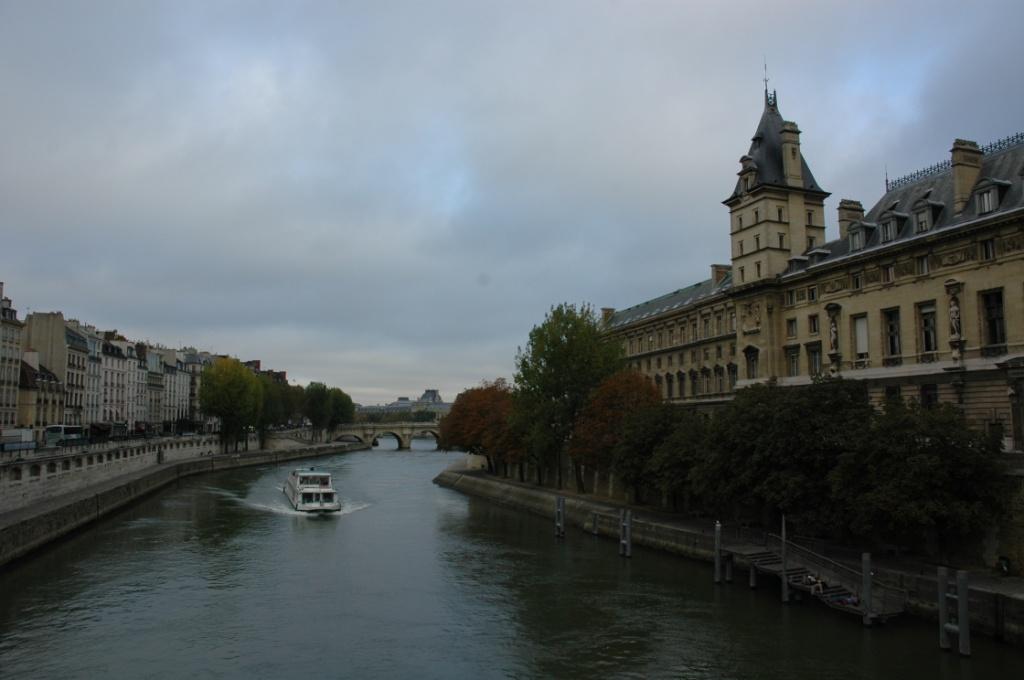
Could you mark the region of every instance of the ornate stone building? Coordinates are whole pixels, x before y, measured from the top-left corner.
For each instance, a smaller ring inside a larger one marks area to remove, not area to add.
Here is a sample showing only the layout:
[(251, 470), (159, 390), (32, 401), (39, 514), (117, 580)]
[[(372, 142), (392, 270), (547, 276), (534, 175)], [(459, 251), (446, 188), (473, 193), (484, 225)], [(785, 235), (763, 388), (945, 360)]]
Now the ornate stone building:
[(630, 363), (657, 384), (665, 399), (710, 407), (730, 398), (736, 388), (767, 381), (796, 386), (824, 374), (869, 381), (869, 391), (874, 401), (897, 398), (957, 404), (974, 426), (1002, 431), (1007, 448), (1024, 449), (1024, 134), (983, 146), (956, 139), (947, 161), (887, 184), (885, 195), (866, 212), (858, 201), (842, 200), (838, 207), (839, 237), (827, 242), (823, 201), (829, 194), (818, 186), (800, 150), (800, 129), (780, 116), (775, 95), (766, 92), (764, 111), (747, 154), (741, 158), (736, 187), (724, 203), (729, 210), (730, 265), (712, 265), (709, 279), (624, 310), (604, 309), (607, 330), (621, 340)]
[(17, 311), (12, 305), (11, 299), (4, 296), (3, 289), (3, 282), (0, 282), (0, 431), (6, 428), (13, 428), (17, 419), (18, 394), (21, 366), (21, 343), (23, 324), (17, 317)]

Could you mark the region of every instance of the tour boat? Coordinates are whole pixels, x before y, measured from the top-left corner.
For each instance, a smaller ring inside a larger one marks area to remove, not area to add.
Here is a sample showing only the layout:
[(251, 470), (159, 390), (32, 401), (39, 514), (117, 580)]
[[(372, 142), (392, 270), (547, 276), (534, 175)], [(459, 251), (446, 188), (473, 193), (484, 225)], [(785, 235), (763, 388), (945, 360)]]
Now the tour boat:
[(340, 511), (341, 507), (337, 494), (333, 488), (330, 473), (309, 468), (292, 470), (284, 486), (284, 492), (295, 509), (299, 511), (314, 513), (327, 513)]

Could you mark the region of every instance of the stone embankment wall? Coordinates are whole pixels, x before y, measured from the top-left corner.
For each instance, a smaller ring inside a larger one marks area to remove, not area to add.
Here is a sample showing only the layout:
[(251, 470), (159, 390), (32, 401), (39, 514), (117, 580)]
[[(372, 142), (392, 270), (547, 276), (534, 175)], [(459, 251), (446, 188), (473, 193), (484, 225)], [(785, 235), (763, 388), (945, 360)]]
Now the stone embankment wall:
[[(436, 484), (554, 520), (555, 499), (559, 494), (554, 490), (530, 486), (476, 472), (447, 470), (433, 479)], [(1024, 647), (1024, 599), (972, 586), (970, 593), (971, 630)], [(714, 535), (654, 521), (634, 520), (632, 534), (634, 544), (706, 561), (714, 561)], [(567, 495), (565, 508), (567, 525), (579, 527), (586, 531), (618, 539), (618, 507), (610, 503)], [(898, 585), (908, 591), (909, 603), (908, 609), (911, 614), (937, 621), (937, 581), (935, 575), (915, 575), (876, 567), (874, 573), (885, 582)], [(750, 568), (738, 554), (735, 560), (740, 567)], [(596, 512), (597, 520), (596, 528), (593, 522)], [(710, 569), (707, 578), (713, 578)]]
[(26, 554), (125, 505), (184, 477), (207, 472), (255, 465), (274, 464), (297, 459), (369, 448), (359, 443), (314, 445), (284, 450), (263, 450), (208, 456), (180, 462), (157, 465), (125, 476), (124, 481), (98, 485), (94, 494), (84, 490), (69, 494), (67, 503), (60, 503), (58, 498), (51, 500), (35, 514), (26, 509), (16, 514), (28, 514), (6, 524), (0, 523), (0, 566)]
[[(26, 454), (18, 457), (10, 456), (0, 461), (0, 513), (27, 506), (37, 502), (94, 486), (128, 473), (137, 472), (162, 463), (175, 462), (217, 455), (221, 447), (219, 439), (216, 435), (195, 435), (105, 442), (100, 444), (41, 449), (30, 452), (6, 452)], [(297, 446), (310, 445), (301, 443), (302, 431), (275, 432), (275, 436), (292, 442)], [(253, 434), (245, 441), (239, 442), (239, 448), (259, 449), (258, 435)]]

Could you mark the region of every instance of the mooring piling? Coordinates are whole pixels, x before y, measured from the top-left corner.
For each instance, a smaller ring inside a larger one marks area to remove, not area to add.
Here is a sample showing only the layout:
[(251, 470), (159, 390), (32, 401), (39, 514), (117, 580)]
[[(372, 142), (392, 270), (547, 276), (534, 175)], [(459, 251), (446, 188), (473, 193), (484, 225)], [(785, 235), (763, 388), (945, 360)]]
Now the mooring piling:
[(632, 510), (626, 509), (620, 510), (620, 531), (619, 552), (620, 556), (631, 557)]

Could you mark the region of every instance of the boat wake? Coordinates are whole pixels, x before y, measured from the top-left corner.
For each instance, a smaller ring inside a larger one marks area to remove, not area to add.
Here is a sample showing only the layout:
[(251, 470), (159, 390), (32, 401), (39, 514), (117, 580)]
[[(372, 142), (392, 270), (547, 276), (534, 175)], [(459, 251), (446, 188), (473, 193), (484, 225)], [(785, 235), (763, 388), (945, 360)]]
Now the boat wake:
[(272, 513), (296, 517), (330, 517), (350, 514), (370, 507), (369, 503), (360, 502), (341, 499), (341, 511), (330, 513), (313, 513), (296, 510), (288, 505), (286, 500), (282, 500), (280, 504), (274, 503), (262, 503), (246, 499), (237, 498), (238, 502), (248, 507)]

